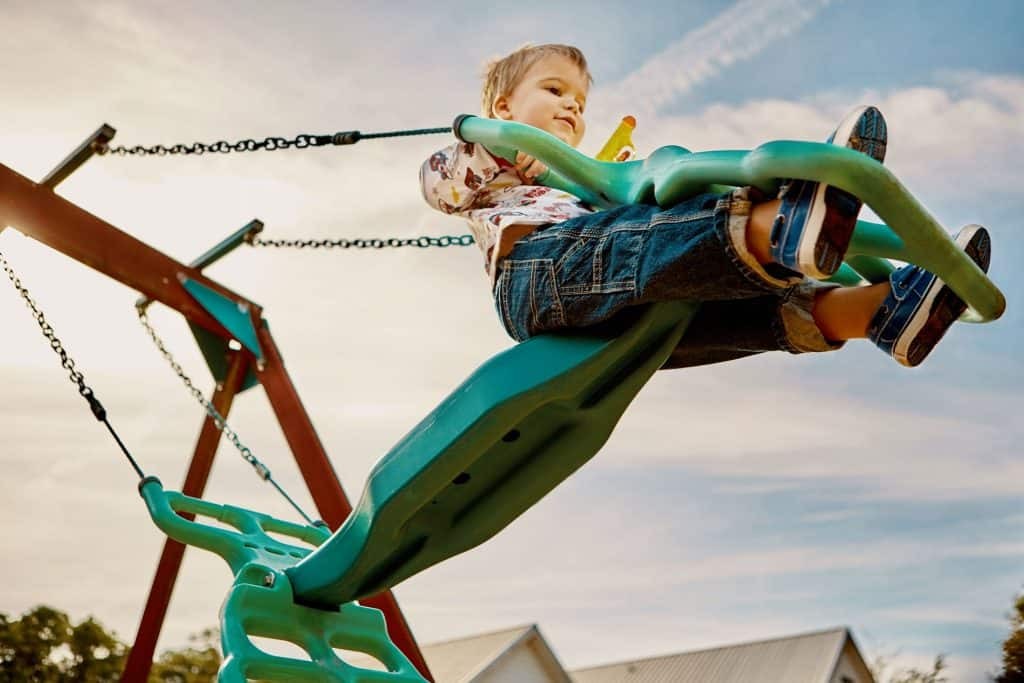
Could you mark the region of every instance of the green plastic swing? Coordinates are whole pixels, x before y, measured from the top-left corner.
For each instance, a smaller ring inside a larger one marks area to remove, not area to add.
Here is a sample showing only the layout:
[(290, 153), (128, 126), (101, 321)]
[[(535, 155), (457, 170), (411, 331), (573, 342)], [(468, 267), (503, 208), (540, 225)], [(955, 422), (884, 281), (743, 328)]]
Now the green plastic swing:
[[(619, 333), (546, 335), (526, 341), (488, 360), (383, 457), (371, 473), (359, 503), (341, 528), (328, 538), (325, 529), (290, 525), (259, 514), (197, 501), (163, 489), (154, 478), (140, 486), (154, 521), (172, 538), (222, 554), (235, 573), (235, 582), (222, 610), (222, 642), (226, 658), (219, 680), (242, 681), (249, 677), (285, 680), (372, 681), (423, 680), (387, 639), (382, 621), (368, 617), (354, 601), (388, 587), (491, 538), (596, 454), (635, 395), (675, 349), (700, 303), (666, 302), (636, 310)], [(456, 135), (511, 158), (518, 149), (542, 160), (551, 169), (544, 184), (567, 190), (599, 206), (644, 202), (670, 205), (710, 187), (748, 185), (771, 189), (781, 177), (824, 181), (860, 196), (889, 226), (859, 221), (846, 263), (833, 279), (846, 283), (882, 281), (892, 269), (886, 258), (915, 262), (936, 273), (969, 304), (963, 320), (982, 322), (996, 319), (1005, 309), (1005, 298), (985, 274), (956, 247), (947, 234), (886, 168), (862, 154), (827, 144), (779, 141), (748, 151), (690, 153), (679, 147), (663, 147), (643, 161), (617, 163), (593, 161), (546, 133), (518, 123), (460, 116), (455, 123)], [(289, 640), (309, 653), (310, 661), (274, 655), (252, 646), (249, 635)], [(360, 649), (384, 663), (388, 672), (374, 671), (343, 662), (331, 648)], [(290, 533), (318, 549), (268, 544), (264, 529)], [(237, 533), (181, 518), (176, 509), (225, 520), (237, 528)]]

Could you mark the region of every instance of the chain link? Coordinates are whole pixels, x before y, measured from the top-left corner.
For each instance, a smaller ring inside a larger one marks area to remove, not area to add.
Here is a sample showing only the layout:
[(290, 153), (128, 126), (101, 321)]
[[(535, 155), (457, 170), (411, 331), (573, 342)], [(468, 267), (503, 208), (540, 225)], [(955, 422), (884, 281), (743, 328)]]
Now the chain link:
[(0, 264), (15, 288), (31, 310), (35, 319), (51, 348), (60, 358), (62, 367), (68, 372), (69, 378), (78, 388), (78, 392), (87, 402), (95, 418), (104, 424), (141, 480), (145, 474), (107, 419), (106, 411), (92, 389), (85, 382), (83, 373), (77, 370), (74, 361), (69, 355), (53, 329), (19, 278), (14, 272), (5, 256), (0, 251)]
[(88, 397), (92, 395), (92, 390), (85, 383), (83, 374), (76, 369), (74, 360), (70, 357), (44, 315), (21, 282), (2, 253), (0, 253), (0, 262), (6, 274), (27, 305), (31, 310), (34, 318), (48, 341), (51, 348), (60, 358), (62, 367), (68, 372), (70, 381), (78, 386), (79, 393), (83, 396)]
[(160, 352), (195, 399), (204, 409), (213, 421), (217, 429), (229, 439), (247, 463), (251, 465), (260, 478), (272, 484), (287, 501), (310, 525), (319, 524), (309, 517), (306, 513), (273, 478), (270, 469), (258, 459), (247, 446), (243, 444), (235, 431), (230, 428), (225, 419), (214, 406), (194, 384), (167, 348), (149, 321), (145, 306), (138, 306), (137, 311), (140, 322)]
[(462, 235), (448, 235), (437, 237), (423, 236), (410, 238), (330, 239), (270, 239), (254, 238), (250, 242), (253, 246), (282, 248), (341, 249), (376, 249), (406, 247), (426, 248), (431, 247), (468, 246), (473, 245), (475, 241), (471, 233)]
[(210, 143), (175, 144), (168, 146), (160, 144), (149, 146), (136, 145), (132, 146), (102, 146), (97, 150), (100, 155), (112, 154), (120, 156), (132, 155), (140, 156), (193, 155), (212, 153), (251, 152), (260, 150), (271, 151), (282, 150), (294, 148), (301, 149), (331, 145), (351, 145), (363, 139), (371, 139), (445, 133), (452, 132), (452, 127), (439, 127), (364, 134), (359, 131), (344, 131), (326, 135), (300, 134), (291, 139), (280, 137), (268, 137), (260, 141), (253, 139), (243, 139), (233, 143), (223, 140)]
[[(269, 468), (264, 465), (240, 439), (213, 405), (194, 384), (167, 348), (150, 323), (144, 307), (138, 307), (137, 312), (141, 323), (158, 349), (197, 401), (202, 405), (217, 427), (232, 443), (243, 457), (263, 480), (270, 482), (309, 524), (316, 524), (273, 478)], [(96, 418), (105, 423), (140, 478), (145, 475), (106, 419), (106, 411), (95, 396), (93, 391), (85, 382), (83, 374), (76, 369), (74, 360), (70, 356), (26, 288), (11, 267), (4, 254), (0, 251), (0, 265), (29, 308), (52, 349), (60, 358), (62, 367), (69, 373), (69, 379), (78, 386), (79, 394), (87, 400)]]
[(232, 443), (243, 457), (256, 471), (262, 479), (267, 480), (271, 477), (270, 470), (257, 459), (248, 447), (243, 444), (236, 433), (231, 429), (215, 407), (194, 384), (167, 348), (149, 321), (145, 308), (139, 307), (137, 311), (140, 322), (147, 332), (159, 351), (185, 385), (191, 394), (213, 420), (216, 426)]

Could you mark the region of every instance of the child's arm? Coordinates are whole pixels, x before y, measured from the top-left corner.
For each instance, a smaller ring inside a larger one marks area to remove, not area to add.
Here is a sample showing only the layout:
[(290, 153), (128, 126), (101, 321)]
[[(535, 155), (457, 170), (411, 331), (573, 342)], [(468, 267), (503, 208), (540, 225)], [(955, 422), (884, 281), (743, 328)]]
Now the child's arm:
[(424, 199), (433, 207), (447, 214), (458, 212), (471, 206), (486, 189), (489, 184), (502, 170), (495, 158), (488, 153), (482, 145), (460, 142), (435, 153), (421, 166), (420, 173), (421, 189)]

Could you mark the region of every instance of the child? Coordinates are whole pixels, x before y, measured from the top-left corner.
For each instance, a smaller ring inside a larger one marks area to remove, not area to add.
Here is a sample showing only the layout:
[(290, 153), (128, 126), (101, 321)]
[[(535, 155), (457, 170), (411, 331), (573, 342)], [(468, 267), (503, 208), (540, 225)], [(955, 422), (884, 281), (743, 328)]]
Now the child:
[[(490, 154), (481, 144), (457, 143), (431, 156), (421, 168), (422, 195), (435, 209), (465, 217), (483, 253), (496, 304), (506, 331), (518, 342), (545, 332), (607, 323), (627, 307), (674, 299), (700, 301), (702, 306), (664, 368), (684, 367), (729, 360), (776, 349), (797, 353), (838, 349), (846, 340), (866, 337), (904, 366), (918, 366), (967, 306), (933, 274), (911, 264), (898, 269), (884, 283), (844, 288), (817, 281), (833, 274), (842, 262), (862, 202), (846, 192), (811, 181), (794, 180), (783, 183), (777, 198), (765, 197), (754, 188), (741, 188), (725, 195), (699, 195), (667, 209), (637, 204), (598, 212), (567, 192), (532, 184), (546, 168), (541, 162), (520, 153), (514, 164)], [(534, 125), (576, 148), (585, 133), (584, 113), (591, 79), (583, 53), (567, 45), (541, 45), (522, 48), (488, 66), (482, 97), (485, 116)], [(886, 125), (877, 108), (861, 106), (845, 118), (827, 142), (859, 150), (882, 163), (886, 145)], [(955, 241), (986, 272), (990, 256), (988, 231), (975, 224), (961, 229)]]

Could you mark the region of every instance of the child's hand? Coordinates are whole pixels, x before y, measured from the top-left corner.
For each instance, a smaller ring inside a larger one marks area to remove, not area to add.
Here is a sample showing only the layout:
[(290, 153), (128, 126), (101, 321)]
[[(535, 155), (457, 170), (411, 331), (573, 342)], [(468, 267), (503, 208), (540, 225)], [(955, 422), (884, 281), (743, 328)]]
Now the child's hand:
[(515, 167), (519, 176), (522, 180), (524, 184), (534, 184), (535, 179), (547, 170), (547, 166), (533, 157), (526, 155), (521, 152), (517, 152)]

